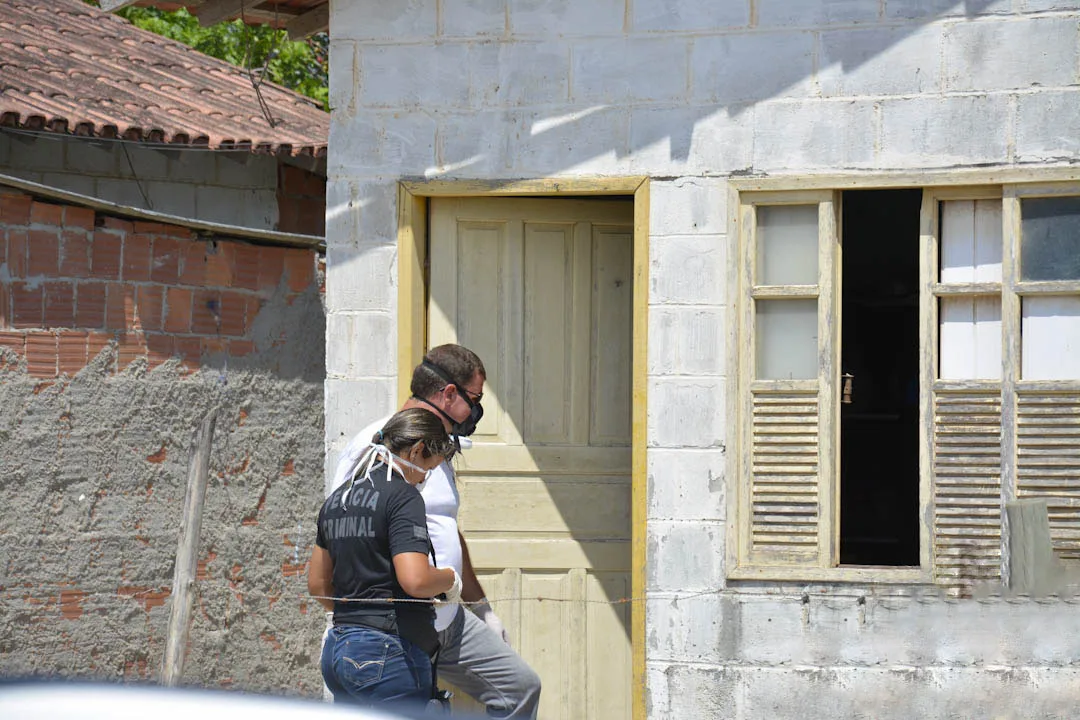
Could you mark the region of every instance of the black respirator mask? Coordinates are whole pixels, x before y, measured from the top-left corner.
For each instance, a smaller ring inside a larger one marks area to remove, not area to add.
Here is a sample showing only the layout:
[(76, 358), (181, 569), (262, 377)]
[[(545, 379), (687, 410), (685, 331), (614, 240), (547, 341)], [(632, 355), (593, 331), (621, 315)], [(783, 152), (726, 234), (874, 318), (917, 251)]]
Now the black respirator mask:
[(479, 422), (483, 416), (483, 409), (480, 403), (472, 401), (469, 395), (459, 383), (451, 378), (442, 368), (427, 360), (423, 360), (422, 365), (432, 371), (447, 383), (455, 385), (459, 394), (470, 408), (470, 415), (461, 421), (456, 421), (441, 409), (422, 397), (416, 399), (432, 407), (451, 424), (451, 434), (457, 437), (468, 437), (474, 433)]

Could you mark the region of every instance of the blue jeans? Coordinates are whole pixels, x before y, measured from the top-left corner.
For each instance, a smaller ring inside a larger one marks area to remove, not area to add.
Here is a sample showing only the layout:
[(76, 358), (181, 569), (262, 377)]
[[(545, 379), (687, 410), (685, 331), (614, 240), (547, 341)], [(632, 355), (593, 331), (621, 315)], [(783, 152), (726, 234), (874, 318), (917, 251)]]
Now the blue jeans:
[(431, 696), (432, 688), (431, 661), (427, 654), (405, 639), (370, 628), (359, 626), (337, 626), (330, 630), (323, 648), (321, 668), (324, 681), (334, 697), (335, 703), (348, 703), (369, 706), (378, 703), (391, 703), (409, 710), (422, 709)]

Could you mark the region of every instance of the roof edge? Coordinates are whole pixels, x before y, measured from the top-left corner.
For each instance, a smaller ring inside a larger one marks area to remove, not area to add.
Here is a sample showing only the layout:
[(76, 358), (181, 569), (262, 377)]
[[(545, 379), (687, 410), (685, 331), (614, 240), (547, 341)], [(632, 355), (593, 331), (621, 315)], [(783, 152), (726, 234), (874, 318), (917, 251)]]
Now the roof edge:
[(162, 128), (145, 129), (139, 126), (128, 126), (122, 133), (117, 125), (110, 124), (96, 125), (89, 121), (78, 122), (72, 128), (67, 118), (59, 117), (48, 118), (40, 114), (23, 114), (13, 111), (0, 112), (0, 128), (8, 128), (24, 132), (46, 134), (59, 134), (90, 139), (123, 142), (134, 142), (147, 145), (160, 145), (162, 150), (179, 146), (204, 148), (210, 150), (242, 151), (283, 156), (304, 156), (322, 158), (327, 156), (327, 144), (296, 145), (291, 143), (275, 143), (251, 138), (223, 139), (212, 146), (207, 135), (194, 136), (184, 132), (175, 132), (170, 135)]
[(14, 188), (30, 194), (81, 206), (123, 217), (174, 225), (198, 231), (209, 232), (226, 237), (256, 241), (264, 244), (291, 247), (296, 247), (326, 251), (325, 237), (304, 235), (237, 226), (200, 220), (132, 207), (72, 192), (11, 176), (0, 174), (0, 186)]

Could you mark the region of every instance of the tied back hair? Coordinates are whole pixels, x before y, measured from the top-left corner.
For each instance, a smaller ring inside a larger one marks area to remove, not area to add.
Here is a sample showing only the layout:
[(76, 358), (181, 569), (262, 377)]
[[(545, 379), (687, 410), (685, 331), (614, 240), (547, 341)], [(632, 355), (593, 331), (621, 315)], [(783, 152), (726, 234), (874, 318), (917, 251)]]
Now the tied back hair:
[(456, 451), (456, 447), (444, 427), (442, 420), (432, 412), (418, 407), (397, 412), (371, 440), (372, 444), (384, 446), (392, 453), (401, 457), (418, 442), (423, 442), (422, 454), (425, 459), (437, 454), (449, 460)]
[(390, 480), (394, 471), (402, 472), (395, 461), (395, 456), (404, 459), (404, 455), (418, 442), (423, 442), (422, 455), (425, 459), (436, 455), (448, 460), (456, 453), (456, 446), (446, 431), (440, 419), (429, 411), (417, 407), (397, 412), (371, 439), (371, 445), (359, 460), (341, 498), (342, 507), (346, 506), (355, 482), (374, 482), (371, 473), (377, 466), (389, 465), (386, 480)]

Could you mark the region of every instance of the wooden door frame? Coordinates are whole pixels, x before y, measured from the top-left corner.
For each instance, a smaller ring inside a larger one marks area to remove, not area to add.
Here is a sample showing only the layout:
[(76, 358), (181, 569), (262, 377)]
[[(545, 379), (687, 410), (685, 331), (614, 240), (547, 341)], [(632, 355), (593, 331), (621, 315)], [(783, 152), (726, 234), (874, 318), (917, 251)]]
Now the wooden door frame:
[(408, 398), (411, 369), (420, 363), (427, 346), (428, 277), (425, 269), (428, 246), (428, 200), (437, 197), (516, 197), (569, 199), (585, 196), (632, 196), (634, 205), (632, 350), (631, 569), (632, 715), (634, 720), (645, 720), (645, 591), (647, 484), (646, 444), (647, 440), (647, 351), (649, 240), (649, 177), (571, 178), (502, 181), (492, 180), (407, 180), (398, 183), (398, 299), (397, 318), (398, 340), (398, 405)]

